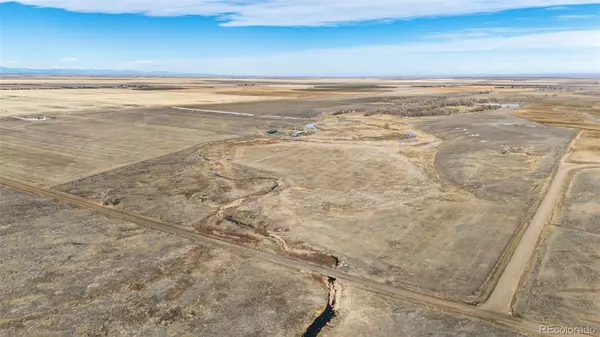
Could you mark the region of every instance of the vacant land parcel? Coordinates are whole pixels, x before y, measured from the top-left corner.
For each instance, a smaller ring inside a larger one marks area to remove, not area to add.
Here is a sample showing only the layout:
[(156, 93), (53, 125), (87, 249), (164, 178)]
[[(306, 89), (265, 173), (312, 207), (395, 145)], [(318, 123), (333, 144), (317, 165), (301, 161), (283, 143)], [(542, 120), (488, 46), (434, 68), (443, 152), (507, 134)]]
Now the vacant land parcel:
[[(0, 121), (0, 214), (0, 335), (195, 335), (342, 336), (535, 336), (541, 323), (598, 327), (597, 270), (598, 169), (597, 99), (589, 79), (372, 79), (350, 80), (318, 79), (164, 79), (16, 78), (14, 88), (0, 91), (4, 111)], [(561, 196), (563, 182), (566, 193), (548, 229), (543, 227)], [(523, 272), (513, 275), (514, 261), (523, 261)], [(498, 292), (507, 277), (512, 281), (507, 289), (520, 292)], [(530, 237), (532, 227), (544, 232), (538, 245), (539, 234)], [(39, 89), (20, 89), (19, 84)]]
[[(62, 185), (61, 190), (94, 200), (100, 195), (113, 196), (120, 201), (118, 208), (163, 219), (223, 238), (284, 254), (303, 254), (328, 264), (343, 261), (344, 270), (382, 282), (469, 302), (479, 302), (488, 290), (488, 281), (501, 263), (502, 257), (523, 224), (527, 222), (536, 203), (545, 190), (546, 181), (574, 135), (573, 131), (539, 125), (512, 116), (504, 110), (414, 120), (385, 116), (365, 116), (354, 114), (324, 117), (317, 120), (318, 129), (313, 135), (297, 138), (276, 135), (249, 140), (210, 144)], [(402, 140), (413, 132), (417, 138)], [(218, 105), (209, 109), (222, 110)], [(202, 155), (201, 161), (194, 153)]]

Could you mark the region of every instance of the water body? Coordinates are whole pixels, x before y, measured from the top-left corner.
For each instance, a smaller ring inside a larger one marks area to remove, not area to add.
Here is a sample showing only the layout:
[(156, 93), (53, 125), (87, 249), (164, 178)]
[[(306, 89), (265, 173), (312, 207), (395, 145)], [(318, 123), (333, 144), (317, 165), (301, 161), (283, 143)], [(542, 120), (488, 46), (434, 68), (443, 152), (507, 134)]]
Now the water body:
[[(334, 308), (336, 300), (334, 296), (333, 300), (328, 298), (326, 306), (322, 313), (318, 316), (308, 328), (302, 336), (305, 337), (317, 337), (320, 332), (335, 316), (335, 312)], [(337, 279), (330, 277), (328, 281), (331, 286)]]
[(516, 103), (510, 103), (506, 104), (500, 103), (484, 103), (480, 105), (493, 106), (500, 106), (501, 108), (518, 109), (520, 106), (520, 104)]

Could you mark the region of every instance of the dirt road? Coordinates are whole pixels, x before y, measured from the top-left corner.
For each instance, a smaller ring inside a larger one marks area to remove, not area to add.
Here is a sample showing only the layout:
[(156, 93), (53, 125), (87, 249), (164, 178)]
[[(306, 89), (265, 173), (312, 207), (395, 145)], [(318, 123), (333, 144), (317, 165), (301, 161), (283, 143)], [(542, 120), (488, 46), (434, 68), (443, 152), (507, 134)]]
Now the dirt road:
[(527, 266), (534, 254), (537, 243), (547, 221), (551, 218), (554, 209), (562, 193), (564, 184), (569, 173), (574, 170), (580, 170), (588, 168), (598, 168), (600, 165), (586, 164), (578, 164), (566, 163), (563, 158), (543, 200), (531, 221), (494, 289), (491, 295), (485, 303), (480, 306), (481, 309), (507, 314), (511, 314), (511, 304)]
[(138, 224), (143, 226), (189, 239), (203, 245), (229, 249), (237, 253), (291, 268), (317, 273), (351, 283), (360, 288), (376, 293), (403, 299), (440, 309), (447, 312), (489, 322), (512, 329), (532, 333), (539, 333), (539, 324), (501, 313), (491, 311), (461, 303), (454, 302), (400, 288), (393, 287), (344, 273), (330, 268), (324, 267), (301, 260), (278, 255), (222, 241), (200, 233), (195, 232), (183, 227), (167, 223), (160, 220), (134, 214), (96, 204), (80, 197), (39, 187), (31, 184), (0, 176), (0, 183), (25, 192), (49, 198), (78, 207), (94, 211), (110, 217)]
[(179, 107), (171, 107), (173, 109), (189, 111), (204, 112), (221, 114), (225, 114), (243, 116), (249, 117), (268, 118), (280, 119), (301, 120), (310, 120), (310, 118), (304, 118), (287, 116), (271, 115), (260, 115), (248, 113), (237, 112), (229, 111), (215, 110), (203, 109), (199, 109)]

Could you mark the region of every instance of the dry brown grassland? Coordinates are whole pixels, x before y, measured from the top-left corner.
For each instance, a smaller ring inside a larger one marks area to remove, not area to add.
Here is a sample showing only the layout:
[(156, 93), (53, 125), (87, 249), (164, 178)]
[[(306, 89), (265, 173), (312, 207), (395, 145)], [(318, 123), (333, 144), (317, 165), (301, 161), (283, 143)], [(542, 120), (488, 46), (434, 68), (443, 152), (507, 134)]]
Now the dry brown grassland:
[[(100, 205), (157, 219), (228, 242), (325, 266), (351, 275), (443, 299), (474, 305), (486, 300), (540, 202), (561, 158), (569, 151), (568, 162), (600, 163), (600, 101), (594, 79), (305, 79), (16, 77), (3, 79), (0, 92), (0, 176), (80, 196)], [(334, 316), (322, 335), (402, 335), (524, 336), (519, 332), (360, 290), (352, 285), (262, 262), (107, 218), (0, 186), (0, 256), (6, 257), (0, 268), (1, 334), (18, 335), (44, 334), (133, 335), (136, 330), (149, 334), (258, 335), (299, 336), (335, 297)], [(576, 172), (550, 227), (538, 247), (530, 278), (524, 281), (515, 305), (518, 315), (530, 321), (572, 324), (598, 324), (592, 313), (600, 308), (592, 285), (599, 279), (594, 256), (597, 201), (597, 170)], [(567, 265), (575, 269), (572, 278), (560, 276), (557, 270)], [(482, 103), (519, 104), (519, 108), (490, 106)], [(77, 86), (95, 86), (99, 88), (71, 89)]]

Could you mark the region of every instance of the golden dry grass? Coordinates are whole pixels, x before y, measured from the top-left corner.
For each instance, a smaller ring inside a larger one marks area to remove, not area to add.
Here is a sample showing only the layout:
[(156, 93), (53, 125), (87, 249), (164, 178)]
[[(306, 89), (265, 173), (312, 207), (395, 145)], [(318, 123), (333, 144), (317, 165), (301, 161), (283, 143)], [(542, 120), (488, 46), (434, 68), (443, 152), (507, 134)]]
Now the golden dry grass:
[(134, 162), (178, 151), (195, 144), (244, 136), (261, 130), (265, 122), (257, 123), (251, 119), (237, 118), (230, 116), (197, 114), (166, 108), (156, 109), (132, 109), (120, 111), (108, 111), (66, 114), (57, 116), (56, 120), (44, 121), (28, 121), (5, 117), (0, 120), (0, 174), (48, 185), (54, 185), (91, 175)]
[(589, 163), (596, 163), (600, 162), (600, 101), (594, 96), (562, 93), (554, 95), (555, 97), (541, 99), (535, 98), (534, 101), (523, 108), (516, 111), (515, 115), (540, 123), (556, 126), (572, 128), (582, 130), (580, 135), (571, 147), (569, 156), (567, 160), (572, 162)]
[(215, 90), (215, 93), (225, 95), (254, 96), (269, 96), (293, 98), (313, 98), (329, 96), (332, 94), (330, 93), (316, 92), (298, 91), (302, 89), (310, 88), (310, 86), (304, 85), (258, 85), (256, 86), (250, 86), (246, 87), (242, 86), (238, 87), (227, 87), (224, 89)]
[(66, 86), (95, 86), (140, 85), (171, 87), (173, 90), (135, 90), (127, 88), (69, 89), (39, 90), (0, 90), (0, 116), (27, 115), (48, 115), (68, 113), (79, 111), (93, 111), (140, 107), (148, 107), (228, 103), (289, 98), (310, 98), (329, 97), (333, 95), (341, 95), (345, 93), (300, 91), (297, 89), (306, 89), (320, 83), (370, 83), (373, 79), (359, 79), (348, 82), (339, 80), (277, 79), (191, 78), (144, 78), (106, 77), (4, 77), (1, 82), (4, 88), (18, 87), (22, 86), (32, 88)]
[(124, 108), (202, 104), (239, 102), (269, 99), (258, 96), (226, 95), (216, 94), (210, 89), (201, 88), (197, 89), (158, 91), (149, 91), (125, 89), (79, 89), (57, 90), (6, 90), (0, 91), (0, 116), (5, 116), (39, 114), (47, 115), (67, 113), (77, 111), (104, 110)]
[(572, 145), (570, 154), (567, 160), (571, 162), (588, 163), (600, 163), (600, 131), (583, 130), (576, 142)]
[(565, 99), (547, 100), (537, 100), (531, 104), (515, 112), (517, 116), (537, 122), (556, 126), (567, 127), (585, 130), (592, 130), (600, 131), (600, 122), (594, 118), (600, 115), (600, 106), (593, 103), (595, 102), (588, 102), (577, 100), (569, 100)]
[[(484, 91), (489, 91), (495, 88), (488, 86), (466, 85), (468, 86), (454, 86), (450, 87), (428, 88), (423, 88), (424, 91), (435, 93), (459, 93), (463, 92)], [(513, 90), (515, 89), (496, 89), (496, 91), (504, 91)]]

